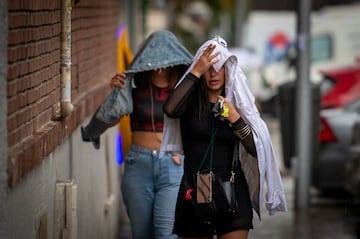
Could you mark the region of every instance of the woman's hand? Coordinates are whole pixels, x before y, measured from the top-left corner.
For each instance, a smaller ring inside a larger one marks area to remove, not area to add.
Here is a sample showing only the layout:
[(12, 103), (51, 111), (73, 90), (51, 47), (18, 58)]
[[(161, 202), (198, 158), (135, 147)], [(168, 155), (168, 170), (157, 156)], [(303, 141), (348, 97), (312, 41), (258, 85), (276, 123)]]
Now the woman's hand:
[(240, 114), (238, 113), (236, 109), (231, 102), (224, 98), (222, 97), (224, 96), (218, 96), (218, 99), (223, 99), (223, 113), (221, 113), (221, 116), (228, 120), (230, 123), (234, 123), (235, 122), (240, 118)]
[(110, 87), (113, 89), (115, 87), (120, 88), (118, 89), (122, 89), (124, 86), (126, 80), (125, 78), (125, 74), (123, 73), (119, 73), (117, 74), (113, 77), (112, 78), (110, 83)]
[(212, 44), (210, 44), (204, 51), (199, 58), (194, 66), (194, 67), (191, 72), (194, 75), (199, 78), (207, 71), (216, 63), (220, 60), (216, 59), (213, 58), (215, 58), (220, 54), (219, 52), (212, 54), (216, 46)]

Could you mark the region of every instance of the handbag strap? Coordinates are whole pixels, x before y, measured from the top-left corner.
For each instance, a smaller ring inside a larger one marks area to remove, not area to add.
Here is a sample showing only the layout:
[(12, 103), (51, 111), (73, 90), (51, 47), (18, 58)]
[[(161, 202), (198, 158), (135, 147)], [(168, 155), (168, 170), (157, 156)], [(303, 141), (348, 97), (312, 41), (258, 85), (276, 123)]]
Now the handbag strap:
[[(216, 123), (215, 122), (215, 118), (212, 118), (211, 125), (212, 132), (211, 137), (210, 143), (209, 144), (203, 157), (199, 167), (198, 172), (200, 172), (203, 166), (207, 156), (210, 150), (210, 160), (209, 164), (210, 168), (209, 167), (210, 173), (212, 170), (213, 154), (214, 140), (216, 133), (218, 129), (218, 124)], [(215, 128), (214, 124), (215, 125), (216, 124), (216, 128)]]
[[(213, 155), (214, 139), (219, 126), (218, 123), (216, 123), (214, 118), (212, 121), (212, 133), (210, 142), (204, 155), (201, 162), (199, 167), (198, 172), (200, 172), (202, 168), (207, 156), (210, 150), (211, 155), (210, 156), (210, 173), (212, 170)], [(230, 179), (229, 181), (233, 183), (235, 179), (235, 168), (236, 168), (238, 164), (239, 150), (239, 144), (240, 143), (236, 142), (234, 148), (234, 150), (232, 162), (232, 167)], [(216, 129), (214, 125), (217, 124), (216, 125)]]

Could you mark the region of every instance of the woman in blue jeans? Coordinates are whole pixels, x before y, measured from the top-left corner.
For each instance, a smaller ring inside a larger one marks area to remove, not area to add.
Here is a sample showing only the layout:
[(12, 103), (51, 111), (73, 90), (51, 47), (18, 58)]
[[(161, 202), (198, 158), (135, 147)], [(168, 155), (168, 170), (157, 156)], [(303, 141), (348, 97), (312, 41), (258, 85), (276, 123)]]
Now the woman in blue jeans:
[(132, 144), (125, 158), (125, 169), (122, 180), (121, 188), (123, 198), (131, 224), (132, 234), (132, 239), (147, 239), (151, 238), (162, 239), (178, 238), (172, 232), (177, 195), (183, 171), (183, 156), (167, 151), (163, 157), (159, 157), (159, 150), (162, 139), (163, 125), (163, 114), (162, 107), (170, 91), (192, 60), (192, 56), (182, 45), (173, 34), (167, 31), (158, 31), (149, 36), (135, 56), (126, 72), (115, 75), (110, 86), (122, 88), (126, 81), (132, 79), (135, 86), (132, 90), (133, 106), (133, 111), (130, 116)]
[[(177, 195), (183, 171), (183, 155), (169, 151), (160, 157), (159, 150), (163, 134), (163, 112), (162, 107), (170, 91), (192, 61), (192, 56), (171, 32), (163, 30), (152, 33), (144, 42), (125, 72), (117, 74), (113, 77), (110, 84), (114, 89), (110, 95), (94, 114), (89, 124), (85, 127), (81, 127), (82, 139), (86, 142), (92, 142), (97, 150), (100, 146), (100, 136), (107, 128), (116, 124), (124, 112), (130, 112), (131, 138), (131, 146), (125, 158), (125, 169), (122, 180), (121, 188), (123, 198), (130, 221), (133, 239), (167, 239), (178, 238), (172, 232)], [(116, 86), (121, 92), (118, 96)], [(112, 96), (116, 96), (114, 102)]]

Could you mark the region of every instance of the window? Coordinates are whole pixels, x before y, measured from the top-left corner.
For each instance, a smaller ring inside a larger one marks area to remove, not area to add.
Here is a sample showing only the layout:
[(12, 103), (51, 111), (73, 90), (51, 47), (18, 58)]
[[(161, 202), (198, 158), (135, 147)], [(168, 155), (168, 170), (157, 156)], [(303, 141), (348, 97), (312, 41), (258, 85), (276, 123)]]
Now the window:
[(332, 48), (333, 44), (332, 43), (332, 39), (330, 35), (320, 35), (318, 36), (313, 36), (311, 40), (311, 61), (312, 63), (322, 61), (330, 60), (332, 57)]

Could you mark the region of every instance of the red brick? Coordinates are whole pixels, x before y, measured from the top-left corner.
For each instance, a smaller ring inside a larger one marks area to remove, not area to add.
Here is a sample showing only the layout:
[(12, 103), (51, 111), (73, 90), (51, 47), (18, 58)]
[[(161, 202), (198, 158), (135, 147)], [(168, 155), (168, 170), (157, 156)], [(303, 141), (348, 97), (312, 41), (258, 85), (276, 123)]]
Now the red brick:
[(86, 117), (93, 113), (110, 91), (109, 82), (110, 77), (116, 72), (116, 44), (115, 33), (118, 19), (117, 12), (119, 1), (113, 0), (94, 1), (90, 0), (81, 0), (72, 11), (72, 36), (71, 97), (75, 108), (71, 115), (61, 121), (52, 121), (56, 108), (61, 102), (60, 76), (61, 0), (49, 1), (39, 1), (17, 0), (9, 2), (8, 67), (8, 117), (7, 121), (8, 131), (9, 159), (9, 186), (14, 187), (29, 172), (43, 160), (77, 128)]

